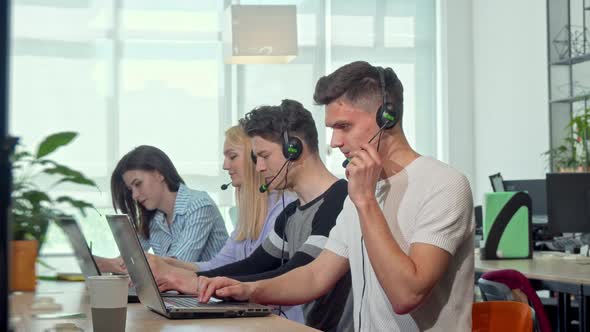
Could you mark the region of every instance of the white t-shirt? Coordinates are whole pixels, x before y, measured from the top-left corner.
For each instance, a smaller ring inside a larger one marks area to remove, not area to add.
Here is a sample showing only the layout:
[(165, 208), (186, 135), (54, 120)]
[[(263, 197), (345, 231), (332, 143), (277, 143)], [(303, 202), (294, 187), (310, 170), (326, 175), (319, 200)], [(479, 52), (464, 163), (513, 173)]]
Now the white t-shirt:
[[(461, 173), (447, 165), (431, 158), (422, 156), (415, 160), (402, 171), (389, 178), (377, 182), (376, 197), (394, 237), (401, 249), (408, 255), (412, 243), (424, 243), (436, 246), (450, 253), (452, 257), (446, 272), (423, 302), (409, 314), (399, 315), (395, 313), (373, 270), (366, 248), (361, 249), (361, 232), (360, 223), (356, 209), (349, 197), (345, 200), (343, 209), (338, 218), (336, 226), (332, 230), (325, 248), (349, 260), (351, 270), (354, 300), (354, 328), (359, 331), (359, 314), (362, 300), (361, 331), (471, 331), (471, 309), (473, 300), (474, 274), (474, 244), (473, 201), (469, 182)], [(365, 283), (365, 290), (363, 295), (363, 283)]]

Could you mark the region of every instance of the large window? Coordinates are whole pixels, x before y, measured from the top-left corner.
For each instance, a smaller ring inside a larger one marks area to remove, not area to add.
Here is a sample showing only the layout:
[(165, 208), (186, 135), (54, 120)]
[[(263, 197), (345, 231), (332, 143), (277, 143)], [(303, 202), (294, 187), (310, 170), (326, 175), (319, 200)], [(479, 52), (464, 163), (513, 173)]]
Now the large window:
[[(421, 153), (433, 155), (436, 150), (435, 79), (435, 0), (405, 1), (397, 0), (341, 1), (318, 0), (264, 1), (240, 1), (240, 4), (296, 4), (297, 9), (299, 55), (292, 63), (284, 65), (224, 65), (222, 59), (221, 35), (224, 1), (138, 0), (14, 0), (13, 4), (11, 76), (11, 134), (21, 137), (24, 144), (33, 145), (49, 133), (70, 129), (81, 134), (76, 142), (56, 153), (56, 159), (80, 170), (97, 181), (101, 190), (90, 191), (72, 186), (61, 188), (63, 192), (94, 202), (102, 214), (112, 212), (109, 188), (110, 172), (120, 157), (135, 146), (145, 144), (158, 146), (169, 155), (190, 187), (208, 191), (220, 207), (229, 230), (233, 229), (227, 213), (233, 203), (233, 193), (220, 191), (218, 186), (228, 180), (222, 168), (223, 131), (256, 105), (278, 103), (285, 98), (298, 99), (313, 113), (318, 127), (322, 156), (335, 175), (343, 176), (342, 155), (328, 148), (331, 132), (325, 129), (323, 108), (313, 105), (312, 95), (316, 80), (344, 64), (356, 60), (366, 60), (373, 64), (393, 67), (405, 86), (404, 127), (410, 141)], [(108, 256), (117, 255), (116, 247), (103, 217), (93, 212), (80, 222), (96, 253)], [(57, 229), (51, 227), (44, 253), (70, 252), (69, 245)]]

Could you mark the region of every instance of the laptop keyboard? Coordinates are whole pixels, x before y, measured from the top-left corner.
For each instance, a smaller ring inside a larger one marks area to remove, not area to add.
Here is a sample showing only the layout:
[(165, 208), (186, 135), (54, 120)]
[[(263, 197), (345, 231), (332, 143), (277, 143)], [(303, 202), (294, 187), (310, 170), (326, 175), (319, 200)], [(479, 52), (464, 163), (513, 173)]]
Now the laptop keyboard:
[(200, 303), (197, 298), (183, 297), (185, 298), (165, 298), (164, 301), (165, 303), (174, 306), (172, 307), (189, 308), (207, 306), (209, 306), (217, 304), (222, 304), (210, 301), (209, 303)]

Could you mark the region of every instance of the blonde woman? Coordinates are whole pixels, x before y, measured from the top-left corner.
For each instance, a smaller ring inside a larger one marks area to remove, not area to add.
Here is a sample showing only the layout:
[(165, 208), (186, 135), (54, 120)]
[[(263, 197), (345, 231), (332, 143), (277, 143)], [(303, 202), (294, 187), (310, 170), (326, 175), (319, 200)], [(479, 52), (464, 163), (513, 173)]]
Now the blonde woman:
[(261, 174), (256, 171), (251, 155), (252, 149), (250, 139), (245, 133), (240, 125), (229, 128), (225, 133), (223, 169), (227, 171), (231, 178), (231, 185), (236, 188), (236, 197), (238, 212), (238, 220), (236, 228), (218, 254), (210, 260), (197, 262), (186, 262), (170, 258), (161, 257), (169, 264), (196, 272), (209, 270), (241, 260), (249, 256), (257, 247), (261, 245), (267, 236), (274, 228), (275, 220), (284, 207), (296, 199), (295, 195), (288, 193), (284, 193), (284, 203), (282, 193), (273, 190), (275, 185), (281, 188), (281, 183), (273, 183), (269, 188), (270, 193), (261, 194), (259, 190), (260, 185), (264, 183), (264, 179)]

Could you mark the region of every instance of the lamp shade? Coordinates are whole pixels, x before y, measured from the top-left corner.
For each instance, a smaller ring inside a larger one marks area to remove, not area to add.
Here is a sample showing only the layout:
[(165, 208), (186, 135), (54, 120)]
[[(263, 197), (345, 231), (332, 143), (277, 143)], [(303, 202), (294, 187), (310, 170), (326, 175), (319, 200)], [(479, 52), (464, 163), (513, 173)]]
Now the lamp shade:
[(289, 63), (297, 54), (296, 6), (292, 5), (230, 5), (225, 12), (225, 26), (223, 34), (224, 62), (230, 64), (279, 63)]

